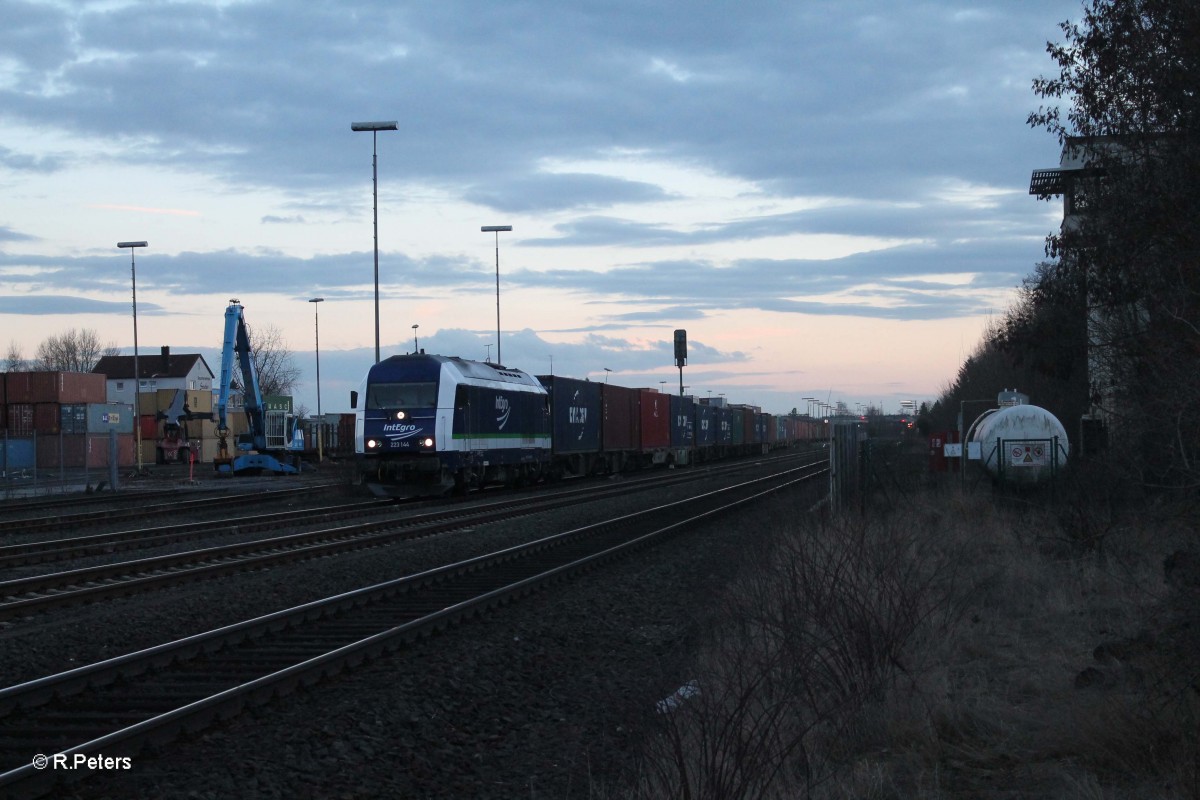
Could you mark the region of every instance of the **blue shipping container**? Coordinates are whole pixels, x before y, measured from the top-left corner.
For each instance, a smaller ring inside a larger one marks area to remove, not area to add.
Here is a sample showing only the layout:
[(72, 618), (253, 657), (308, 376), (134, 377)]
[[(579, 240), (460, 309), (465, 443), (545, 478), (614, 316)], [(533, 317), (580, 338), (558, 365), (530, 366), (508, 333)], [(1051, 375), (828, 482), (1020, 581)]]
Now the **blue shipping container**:
[(602, 410), (600, 384), (561, 376), (536, 376), (549, 393), (554, 453), (594, 453), (600, 451)]
[(716, 407), (698, 402), (694, 407), (695, 413), (695, 438), (696, 446), (704, 448), (712, 447), (718, 443), (718, 427), (716, 417)]
[(3, 447), (0, 447), (0, 468), (7, 472), (32, 469), (36, 466), (35, 449), (35, 441), (34, 437), (18, 438), (12, 438), (5, 436), (3, 442)]
[(692, 397), (672, 395), (670, 399), (671, 422), (670, 439), (671, 446), (675, 448), (690, 448), (696, 444), (695, 419), (695, 411), (696, 405)]

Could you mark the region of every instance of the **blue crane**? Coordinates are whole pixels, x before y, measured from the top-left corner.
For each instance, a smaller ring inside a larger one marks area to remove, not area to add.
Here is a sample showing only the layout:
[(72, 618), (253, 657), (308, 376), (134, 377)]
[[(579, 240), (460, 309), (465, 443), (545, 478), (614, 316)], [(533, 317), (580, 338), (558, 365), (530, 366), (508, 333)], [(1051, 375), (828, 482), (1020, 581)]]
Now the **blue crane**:
[[(302, 436), (287, 411), (266, 409), (253, 358), (248, 328), (245, 321), (243, 305), (236, 299), (226, 308), (217, 413), (218, 452), (214, 462), (216, 472), (227, 475), (255, 474), (265, 471), (281, 474), (295, 474), (299, 472), (298, 450), (303, 446)], [(228, 409), (235, 367), (239, 370), (244, 398), (247, 432), (238, 436), (234, 454), (229, 446)]]

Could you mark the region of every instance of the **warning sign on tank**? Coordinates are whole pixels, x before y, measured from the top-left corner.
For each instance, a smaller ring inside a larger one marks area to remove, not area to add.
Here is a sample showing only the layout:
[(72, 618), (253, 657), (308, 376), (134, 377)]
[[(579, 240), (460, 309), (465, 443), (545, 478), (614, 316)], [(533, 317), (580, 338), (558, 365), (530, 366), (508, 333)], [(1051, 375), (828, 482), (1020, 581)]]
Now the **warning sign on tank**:
[(1009, 452), (1010, 466), (1017, 467), (1044, 467), (1049, 465), (1048, 450), (1044, 442), (1007, 442)]

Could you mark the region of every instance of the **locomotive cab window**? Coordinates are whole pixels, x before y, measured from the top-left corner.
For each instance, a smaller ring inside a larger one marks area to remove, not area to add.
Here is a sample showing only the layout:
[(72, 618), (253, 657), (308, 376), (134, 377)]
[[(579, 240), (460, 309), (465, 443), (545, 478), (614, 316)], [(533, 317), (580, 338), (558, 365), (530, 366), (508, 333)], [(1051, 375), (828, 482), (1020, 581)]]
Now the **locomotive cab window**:
[(438, 389), (436, 382), (425, 382), (423, 383), (390, 383), (374, 384), (369, 387), (366, 403), (366, 409), (415, 408), (436, 408)]

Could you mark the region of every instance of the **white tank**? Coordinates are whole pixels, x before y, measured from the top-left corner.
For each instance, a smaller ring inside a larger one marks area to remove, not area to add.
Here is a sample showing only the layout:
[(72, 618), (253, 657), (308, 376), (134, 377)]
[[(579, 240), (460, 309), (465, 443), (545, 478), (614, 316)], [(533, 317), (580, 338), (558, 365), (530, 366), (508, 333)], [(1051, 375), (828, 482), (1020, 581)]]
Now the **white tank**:
[(984, 413), (973, 425), (968, 440), (980, 443), (982, 464), (993, 476), (1015, 483), (1034, 483), (1049, 480), (1066, 466), (1069, 449), (1069, 443), (1065, 429), (1052, 413), (1041, 407), (1030, 405), (1015, 405)]

